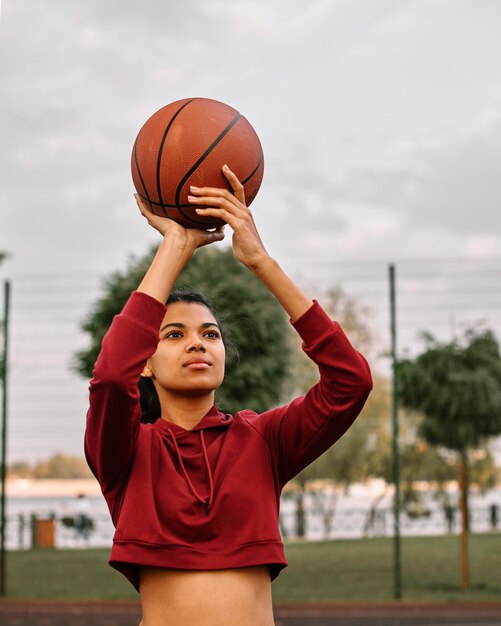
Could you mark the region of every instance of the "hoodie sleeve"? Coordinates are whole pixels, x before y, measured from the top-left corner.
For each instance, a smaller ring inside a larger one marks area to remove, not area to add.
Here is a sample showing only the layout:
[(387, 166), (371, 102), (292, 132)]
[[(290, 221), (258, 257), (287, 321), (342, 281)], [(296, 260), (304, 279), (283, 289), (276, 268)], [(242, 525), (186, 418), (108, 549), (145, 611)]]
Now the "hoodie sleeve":
[(94, 367), (90, 388), (90, 406), (88, 410), (84, 444), (86, 458), (105, 495), (112, 495), (122, 486), (128, 475), (139, 431), (141, 413), (137, 383), (147, 360), (156, 350), (161, 322), (165, 314), (165, 306), (150, 296), (139, 292), (133, 292), (119, 315), (115, 316), (111, 325), (103, 340), (101, 350)]
[(360, 412), (372, 388), (372, 380), (369, 367), (363, 356), (353, 348), (339, 324), (331, 320), (316, 301), (308, 310), (292, 324), (303, 340), (302, 349), (319, 367), (320, 380), (304, 396), (296, 399), (288, 405), (274, 409), (248, 419), (259, 431), (270, 447), (273, 458), (278, 467), (279, 478), (282, 486), (296, 475), (328, 449), (345, 433)]

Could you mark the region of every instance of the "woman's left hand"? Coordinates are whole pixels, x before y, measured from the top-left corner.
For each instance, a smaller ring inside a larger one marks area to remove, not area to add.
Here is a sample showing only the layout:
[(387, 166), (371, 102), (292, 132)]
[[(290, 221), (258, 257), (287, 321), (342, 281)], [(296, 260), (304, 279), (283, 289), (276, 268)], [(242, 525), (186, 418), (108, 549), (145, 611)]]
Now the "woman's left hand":
[(265, 249), (258, 232), (250, 209), (246, 206), (243, 186), (233, 172), (226, 165), (221, 169), (233, 189), (233, 194), (226, 189), (206, 187), (200, 188), (190, 187), (191, 194), (188, 198), (189, 202), (203, 206), (195, 210), (201, 215), (219, 218), (229, 224), (233, 231), (233, 244), (234, 254), (237, 260), (251, 269), (256, 267), (261, 262), (269, 256)]

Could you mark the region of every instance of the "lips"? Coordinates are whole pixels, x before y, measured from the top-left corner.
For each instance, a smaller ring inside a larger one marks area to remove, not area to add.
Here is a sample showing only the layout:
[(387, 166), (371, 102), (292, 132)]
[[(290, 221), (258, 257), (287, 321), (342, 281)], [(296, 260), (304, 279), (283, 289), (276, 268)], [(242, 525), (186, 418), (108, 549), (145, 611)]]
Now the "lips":
[(183, 367), (187, 367), (191, 369), (205, 369), (211, 366), (212, 364), (211, 362), (203, 359), (197, 358), (192, 358), (194, 359), (190, 359), (183, 364)]

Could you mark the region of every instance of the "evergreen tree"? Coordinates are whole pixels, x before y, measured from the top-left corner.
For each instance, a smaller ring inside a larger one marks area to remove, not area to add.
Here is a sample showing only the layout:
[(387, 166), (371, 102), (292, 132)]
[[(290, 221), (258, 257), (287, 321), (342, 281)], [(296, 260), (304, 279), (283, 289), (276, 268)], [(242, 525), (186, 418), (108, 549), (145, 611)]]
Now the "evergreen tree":
[(459, 470), (459, 480), (461, 496), (462, 534), (463, 588), (469, 588), (467, 549), (469, 452), (479, 448), (490, 437), (501, 434), (501, 358), (499, 346), (493, 333), (488, 330), (480, 332), (470, 328), (460, 340), (441, 344), (428, 334), (424, 335), (426, 350), (413, 360), (402, 360), (398, 366), (399, 399), (406, 408), (419, 411), (424, 417), (417, 432), (432, 446), (441, 446), (457, 453)]

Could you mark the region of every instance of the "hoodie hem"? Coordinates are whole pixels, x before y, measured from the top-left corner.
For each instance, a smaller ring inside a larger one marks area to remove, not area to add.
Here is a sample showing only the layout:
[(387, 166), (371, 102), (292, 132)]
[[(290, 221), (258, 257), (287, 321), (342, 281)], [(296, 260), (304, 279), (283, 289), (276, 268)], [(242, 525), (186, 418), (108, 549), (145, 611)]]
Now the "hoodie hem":
[(270, 577), (273, 581), (288, 564), (285, 557), (282, 543), (275, 540), (252, 542), (233, 547), (231, 551), (226, 553), (220, 551), (214, 552), (207, 550), (201, 551), (189, 546), (149, 544), (130, 541), (115, 541), (110, 556), (109, 564), (124, 575), (139, 592), (139, 575), (138, 566), (147, 566), (171, 569), (192, 570), (217, 570), (239, 568), (262, 565), (270, 565)]

